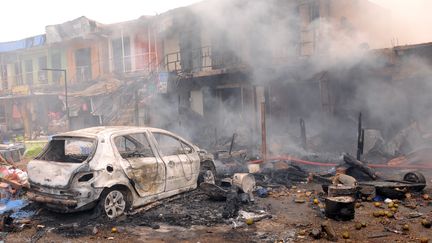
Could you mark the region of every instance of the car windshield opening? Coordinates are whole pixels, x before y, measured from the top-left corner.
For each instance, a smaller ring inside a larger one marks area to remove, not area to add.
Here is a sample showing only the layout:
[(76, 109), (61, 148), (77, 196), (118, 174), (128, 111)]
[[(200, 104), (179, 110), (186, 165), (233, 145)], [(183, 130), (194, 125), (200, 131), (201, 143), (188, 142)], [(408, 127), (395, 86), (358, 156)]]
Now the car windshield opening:
[(93, 154), (95, 147), (96, 143), (94, 139), (80, 138), (63, 137), (61, 138), (55, 138), (49, 142), (48, 146), (44, 153), (37, 159), (41, 160), (50, 161), (70, 163), (81, 163), (85, 161)]

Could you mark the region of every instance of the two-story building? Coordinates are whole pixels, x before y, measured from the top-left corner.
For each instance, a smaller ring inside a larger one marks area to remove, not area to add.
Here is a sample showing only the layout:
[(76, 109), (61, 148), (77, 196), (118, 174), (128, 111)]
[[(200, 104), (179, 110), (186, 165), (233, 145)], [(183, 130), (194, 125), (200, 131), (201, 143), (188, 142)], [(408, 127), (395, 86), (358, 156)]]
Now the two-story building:
[[(328, 81), (322, 74), (334, 64), (349, 56), (366, 51), (370, 48), (382, 46), (387, 39), (384, 35), (386, 27), (383, 21), (373, 21), (369, 16), (374, 16), (380, 20), (385, 19), (388, 14), (384, 9), (366, 0), (345, 1), (341, 0), (253, 1), (238, 0), (232, 1), (216, 1), (208, 0), (189, 6), (172, 10), (157, 16), (159, 25), (158, 30), (164, 55), (164, 67), (171, 75), (166, 96), (167, 103), (177, 108), (169, 112), (175, 120), (184, 120), (179, 122), (184, 130), (195, 130), (187, 127), (196, 127), (197, 120), (205, 126), (203, 134), (217, 134), (221, 137), (237, 132), (254, 136), (246, 140), (255, 143), (261, 131), (261, 103), (265, 103), (269, 122), (269, 130), (286, 132), (292, 128), (297, 132), (299, 119), (319, 120), (329, 112)], [(195, 117), (196, 121), (187, 124), (190, 117)]]
[[(140, 103), (140, 98), (134, 95), (134, 90), (140, 90), (143, 82), (148, 81), (150, 76), (155, 76), (158, 68), (158, 41), (151, 17), (142, 17), (136, 20), (107, 25), (100, 24), (85, 17), (81, 17), (61, 24), (46, 26), (46, 34), (14, 42), (0, 43), (1, 84), (3, 111), (3, 117), (0, 121), (4, 130), (10, 130), (20, 133), (21, 131), (29, 138), (33, 132), (41, 130), (52, 132), (67, 129), (71, 129), (103, 124), (123, 124), (142, 123), (143, 118), (134, 106), (129, 104)], [(123, 108), (132, 106), (132, 110)], [(131, 88), (131, 84), (139, 87)]]
[[(255, 138), (245, 139), (254, 143), (260, 132), (262, 102), (267, 111), (269, 130), (289, 130), (293, 127), (283, 123), (297, 123), (298, 119), (319, 120), (323, 114), (331, 113), (332, 100), (329, 96), (329, 78), (322, 74), (334, 64), (352, 54), (383, 45), (384, 21), (373, 21), (368, 16), (381, 20), (386, 18), (387, 12), (366, 0), (307, 0), (285, 1), (208, 0), (197, 4), (177, 9), (152, 17), (144, 16), (135, 20), (105, 25), (83, 17), (62, 24), (47, 26), (43, 41), (37, 46), (23, 48), (6, 53), (0, 50), (3, 93), (25, 84), (31, 86), (37, 93), (56, 97), (62, 104), (55, 114), (63, 119), (68, 112), (74, 128), (99, 124), (145, 124), (170, 128), (174, 127), (193, 133), (188, 135), (194, 138), (203, 138), (202, 134), (216, 134), (220, 138), (236, 132), (250, 135)], [(70, 90), (69, 104), (66, 110), (64, 86), (66, 82)], [(44, 71), (45, 67), (49, 69), (65, 69), (67, 74), (66, 81), (62, 72), (54, 71)]]

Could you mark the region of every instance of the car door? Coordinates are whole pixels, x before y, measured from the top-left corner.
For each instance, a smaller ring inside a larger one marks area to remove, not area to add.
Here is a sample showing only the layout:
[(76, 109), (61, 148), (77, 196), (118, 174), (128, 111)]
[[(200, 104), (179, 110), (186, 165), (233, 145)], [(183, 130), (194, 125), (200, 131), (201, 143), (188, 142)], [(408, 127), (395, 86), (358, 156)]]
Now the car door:
[(196, 183), (200, 168), (200, 158), (197, 151), (196, 152), (194, 148), (183, 141), (179, 139), (180, 148), (178, 152), (178, 156), (179, 156), (182, 167), (184, 178), (184, 182), (188, 185), (192, 185), (196, 184)]
[(178, 154), (181, 149), (181, 146), (179, 140), (173, 136), (169, 134), (161, 132), (151, 132), (156, 142), (158, 150), (162, 159), (166, 165), (166, 187), (165, 191), (170, 191), (186, 187), (190, 184), (185, 180), (185, 173), (184, 175), (183, 165), (180, 158)]
[(116, 149), (124, 163), (121, 163), (128, 165), (125, 169), (126, 174), (133, 182), (135, 188), (141, 197), (152, 195), (164, 192), (165, 188), (165, 165), (155, 154), (150, 144), (146, 133), (132, 133), (115, 136), (113, 140)]

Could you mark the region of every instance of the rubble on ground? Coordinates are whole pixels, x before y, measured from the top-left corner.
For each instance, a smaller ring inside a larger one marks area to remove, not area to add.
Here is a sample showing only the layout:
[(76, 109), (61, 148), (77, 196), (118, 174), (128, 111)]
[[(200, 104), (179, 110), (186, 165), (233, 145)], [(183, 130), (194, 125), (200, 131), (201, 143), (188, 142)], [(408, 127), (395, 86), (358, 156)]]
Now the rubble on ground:
[[(312, 171), (308, 165), (299, 165), (289, 160), (270, 160), (263, 163), (254, 164), (253, 174), (249, 173), (251, 166), (240, 153), (234, 154), (237, 158), (236, 163), (231, 164), (232, 156), (225, 159), (232, 168), (225, 164), (229, 177), (206, 175), (199, 189), (166, 199), (160, 201), (112, 221), (101, 218), (94, 211), (64, 215), (38, 209), (36, 205), (29, 204), (24, 200), (16, 212), (3, 213), (3, 232), (21, 231), (30, 228), (36, 230), (32, 238), (37, 239), (50, 232), (69, 238), (100, 235), (103, 231), (106, 239), (111, 238), (116, 239), (116, 234), (122, 234), (132, 227), (147, 227), (156, 231), (165, 225), (189, 228), (196, 226), (214, 227), (221, 225), (236, 230), (245, 230), (250, 227), (264, 227), (286, 219), (271, 206), (283, 202), (288, 203), (287, 211), (304, 211), (306, 207), (311, 210), (308, 217), (312, 220), (309, 225), (292, 225), (292, 231), (270, 235), (271, 231), (257, 232), (249, 236), (256, 240), (271, 241), (283, 240), (290, 241), (300, 241), (321, 240), (336, 241), (340, 239), (359, 239), (359, 232), (367, 230), (368, 234), (360, 239), (389, 239), (396, 236), (405, 239), (421, 239), (411, 229), (421, 227), (426, 229), (430, 224), (430, 210), (432, 199), (428, 193), (423, 192), (424, 184), (415, 181), (419, 174), (413, 173), (397, 181), (385, 179), (386, 175), (382, 174), (364, 162), (346, 154), (331, 170)], [(4, 167), (1, 178), (15, 182), (21, 188), (25, 188), (25, 177), (17, 169)], [(392, 197), (383, 188), (389, 188), (403, 196)], [(336, 226), (341, 219), (348, 227)], [(17, 216), (12, 213), (27, 212)], [(243, 173), (231, 173), (239, 170)], [(26, 197), (21, 195), (17, 199)], [(403, 190), (409, 188), (416, 190)], [(61, 218), (60, 224), (57, 217)]]

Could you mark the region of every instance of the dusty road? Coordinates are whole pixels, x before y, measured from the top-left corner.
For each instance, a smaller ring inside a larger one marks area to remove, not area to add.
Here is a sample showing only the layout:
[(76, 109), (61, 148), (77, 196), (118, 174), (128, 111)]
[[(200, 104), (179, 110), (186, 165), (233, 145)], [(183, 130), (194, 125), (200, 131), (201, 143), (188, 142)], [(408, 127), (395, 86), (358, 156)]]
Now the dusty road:
[[(237, 228), (233, 228), (233, 224), (222, 218), (221, 213), (225, 202), (215, 202), (210, 200), (198, 190), (184, 194), (176, 200), (165, 203), (146, 212), (121, 218), (115, 221), (109, 221), (99, 217), (96, 219), (92, 211), (73, 214), (57, 214), (42, 210), (34, 218), (29, 227), (17, 232), (5, 233), (1, 236), (7, 242), (104, 242), (108, 241), (119, 242), (280, 242), (326, 242), (326, 239), (315, 240), (309, 234), (312, 229), (317, 228), (326, 220), (313, 200), (320, 197), (321, 187), (316, 184), (301, 184), (292, 188), (283, 188), (276, 189), (266, 198), (257, 198), (255, 203), (241, 206), (245, 211), (264, 210), (272, 214), (272, 218), (259, 221), (252, 224)], [(357, 206), (354, 220), (345, 222), (329, 220), (336, 232), (340, 242), (420, 242), (421, 238), (432, 239), (432, 230), (421, 225), (421, 219), (431, 219), (432, 200), (426, 200), (420, 195), (414, 195), (411, 200), (401, 201), (397, 212), (391, 218), (374, 216), (373, 212), (381, 210), (388, 210), (385, 204), (378, 208), (371, 202), (360, 202)], [(307, 201), (303, 203), (293, 202), (299, 195)], [(363, 223), (367, 226), (356, 230), (356, 223)], [(343, 232), (349, 232), (349, 237), (348, 241), (342, 238)], [(402, 230), (404, 224), (409, 226), (408, 230)], [(426, 193), (432, 190), (426, 188)]]

